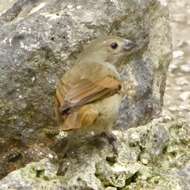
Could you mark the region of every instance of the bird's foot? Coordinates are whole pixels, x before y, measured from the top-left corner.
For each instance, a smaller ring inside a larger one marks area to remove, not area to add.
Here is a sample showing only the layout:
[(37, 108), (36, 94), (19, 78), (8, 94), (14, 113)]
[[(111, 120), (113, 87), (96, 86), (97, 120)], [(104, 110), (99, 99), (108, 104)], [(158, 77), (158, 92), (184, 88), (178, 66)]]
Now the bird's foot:
[(115, 135), (111, 133), (108, 133), (104, 132), (100, 135), (106, 138), (111, 146), (112, 146), (112, 151), (113, 149), (114, 154), (118, 155), (118, 151), (116, 141), (117, 143), (117, 139)]

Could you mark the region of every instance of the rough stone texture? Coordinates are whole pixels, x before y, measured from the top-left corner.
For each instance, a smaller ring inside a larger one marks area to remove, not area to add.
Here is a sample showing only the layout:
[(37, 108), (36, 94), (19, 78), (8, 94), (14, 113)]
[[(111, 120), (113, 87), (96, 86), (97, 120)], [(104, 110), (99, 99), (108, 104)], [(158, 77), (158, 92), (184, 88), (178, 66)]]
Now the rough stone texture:
[(4, 12), (12, 6), (16, 0), (9, 0), (3, 1), (5, 0), (0, 0), (0, 15), (3, 11)]
[[(58, 78), (67, 70), (72, 66), (77, 55), (82, 49), (83, 44), (93, 39), (103, 35), (113, 34), (129, 38), (135, 41), (139, 46), (139, 50), (124, 63), (118, 67), (122, 77), (126, 83), (126, 92), (127, 97), (122, 101), (120, 118), (117, 125), (122, 128), (135, 127), (148, 121), (161, 109), (165, 85), (166, 74), (170, 58), (171, 43), (170, 36), (170, 31), (168, 23), (168, 11), (166, 7), (160, 5), (158, 1), (154, 0), (144, 0), (140, 1), (132, 0), (104, 0), (90, 1), (80, 0), (76, 1), (66, 0), (17, 0), (11, 8), (1, 14), (0, 19), (0, 110), (0, 145), (1, 149), (0, 154), (1, 159), (0, 166), (0, 176), (5, 175), (9, 171), (19, 167), (31, 160), (25, 154), (29, 154), (28, 149), (31, 145), (41, 143), (51, 147), (52, 141), (51, 134), (46, 135), (43, 131), (56, 126), (54, 119), (52, 106), (53, 102), (52, 98), (55, 90), (55, 84)], [(151, 144), (152, 152), (158, 152), (154, 148), (155, 144)], [(159, 149), (163, 150), (160, 144)], [(164, 134), (164, 130), (160, 135)], [(116, 180), (113, 184), (117, 184)], [(167, 143), (167, 136), (165, 140)]]
[(171, 63), (169, 68), (167, 84), (165, 96), (165, 105), (164, 109), (170, 113), (183, 118), (188, 121), (190, 121), (190, 82), (189, 84), (190, 78), (190, 37), (189, 33), (190, 29), (190, 0), (181, 0), (183, 1), (174, 0), (168, 1), (170, 12), (170, 23), (172, 30), (173, 52), (173, 59)]
[(161, 117), (144, 126), (129, 129), (128, 132), (114, 131), (118, 138), (118, 156), (114, 156), (110, 145), (100, 140), (94, 145), (93, 141), (86, 143), (72, 149), (62, 161), (62, 166), (57, 166), (59, 165), (56, 159), (50, 158), (43, 159), (39, 162), (34, 162), (29, 164), (25, 167), (11, 173), (0, 181), (0, 190), (14, 189), (17, 190), (40, 190), (44, 189), (53, 190), (74, 190), (104, 190), (102, 189), (111, 190), (119, 189), (124, 190), (167, 190), (188, 190), (190, 185), (190, 161), (190, 148), (188, 145), (190, 142), (190, 126), (183, 122), (169, 117)]

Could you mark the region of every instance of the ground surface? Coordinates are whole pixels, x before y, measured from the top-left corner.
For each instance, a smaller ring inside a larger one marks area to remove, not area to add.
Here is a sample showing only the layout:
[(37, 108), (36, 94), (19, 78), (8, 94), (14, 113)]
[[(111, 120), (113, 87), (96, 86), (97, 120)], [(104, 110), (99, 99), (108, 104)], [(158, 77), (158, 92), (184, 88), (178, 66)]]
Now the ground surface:
[(167, 85), (165, 96), (165, 110), (166, 110), (176, 115), (183, 117), (190, 122), (190, 53), (189, 55), (190, 49), (190, 34), (189, 36), (190, 28), (190, 0), (168, 0), (169, 4), (171, 18), (171, 22), (173, 41), (173, 61), (169, 69)]

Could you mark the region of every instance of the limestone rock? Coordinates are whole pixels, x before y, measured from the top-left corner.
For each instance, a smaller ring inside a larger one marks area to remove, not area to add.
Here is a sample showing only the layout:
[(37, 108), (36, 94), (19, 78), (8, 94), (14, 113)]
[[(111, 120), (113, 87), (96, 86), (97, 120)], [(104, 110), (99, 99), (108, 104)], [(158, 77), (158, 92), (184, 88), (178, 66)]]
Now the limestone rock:
[(168, 12), (166, 7), (162, 7), (156, 0), (137, 1), (125, 0), (115, 1), (99, 0), (95, 2), (91, 1), (67, 1), (47, 0), (33, 1), (17, 0), (14, 5), (0, 16), (0, 21), (1, 25), (0, 30), (0, 96), (0, 128), (1, 136), (6, 137), (17, 135), (24, 139), (33, 141), (40, 138), (39, 135), (42, 128), (55, 125), (52, 106), (53, 102), (52, 97), (54, 93), (57, 79), (68, 69), (72, 66), (77, 55), (82, 49), (82, 45), (89, 41), (102, 35), (113, 34), (129, 38), (137, 42), (139, 46), (139, 51), (117, 69), (121, 71), (122, 77), (131, 88), (132, 95), (125, 98), (121, 107), (121, 112), (118, 124), (125, 128), (138, 125), (146, 122), (151, 119), (153, 115), (161, 109), (165, 83), (167, 68), (170, 61), (170, 31), (168, 23)]
[[(125, 82), (126, 86), (126, 97), (122, 103), (118, 120), (116, 127), (126, 129), (147, 123), (152, 117), (160, 112), (162, 106), (168, 65), (171, 57), (171, 47), (170, 30), (168, 22), (168, 9), (156, 0), (143, 0), (139, 1), (133, 0), (100, 0), (94, 1), (80, 0), (76, 1), (72, 0), (14, 0), (14, 4), (6, 7), (11, 7), (0, 13), (0, 20), (0, 132), (1, 135), (0, 144), (1, 149), (0, 154), (0, 176), (5, 176), (8, 172), (25, 164), (25, 151), (35, 144), (41, 144), (51, 148), (57, 148), (48, 129), (56, 130), (56, 125), (53, 114), (53, 98), (55, 91), (55, 85), (58, 78), (62, 75), (73, 65), (78, 54), (82, 49), (83, 45), (100, 36), (112, 34), (128, 38), (134, 40), (139, 46), (139, 50), (118, 67), (122, 78)], [(9, 159), (5, 159), (4, 155), (9, 155), (9, 149), (14, 149), (18, 157), (24, 161), (19, 160), (10, 164)], [(131, 151), (122, 156), (133, 161), (137, 159), (140, 149), (136, 148)], [(160, 145), (158, 153), (156, 153), (154, 142), (151, 146), (152, 155), (159, 155), (165, 147)], [(163, 132), (155, 138), (160, 142), (160, 138), (164, 137), (164, 142), (167, 143), (168, 137)], [(98, 179), (87, 174), (92, 183), (90, 187), (97, 183)], [(142, 157), (145, 161), (146, 154)], [(81, 185), (87, 183), (81, 181)], [(53, 134), (57, 134), (54, 130)]]
[[(140, 189), (144, 190), (171, 189), (171, 190), (186, 189), (190, 186), (189, 171), (190, 149), (188, 145), (190, 142), (190, 126), (186, 123), (175, 119), (162, 117), (153, 121), (147, 125), (129, 129), (128, 131), (116, 131), (118, 139), (118, 156), (114, 155), (111, 146), (105, 141), (97, 140), (99, 143), (93, 141), (71, 148), (68, 152), (66, 157), (62, 158), (62, 164), (59, 163), (57, 159), (45, 158), (38, 162), (34, 162), (29, 164), (25, 167), (12, 172), (0, 181), (0, 190), (6, 190), (10, 189), (19, 190), (40, 190), (44, 189), (53, 190), (58, 190), (62, 189), (66, 190), (70, 190), (74, 189), (79, 190), (89, 189), (94, 190), (113, 190), (118, 189), (127, 190)], [(140, 158), (146, 154), (149, 159), (147, 164)], [(136, 137), (136, 141), (132, 144), (131, 139)], [(166, 135), (162, 135), (164, 130)], [(157, 147), (158, 151), (153, 151)], [(58, 151), (61, 155), (61, 150)]]

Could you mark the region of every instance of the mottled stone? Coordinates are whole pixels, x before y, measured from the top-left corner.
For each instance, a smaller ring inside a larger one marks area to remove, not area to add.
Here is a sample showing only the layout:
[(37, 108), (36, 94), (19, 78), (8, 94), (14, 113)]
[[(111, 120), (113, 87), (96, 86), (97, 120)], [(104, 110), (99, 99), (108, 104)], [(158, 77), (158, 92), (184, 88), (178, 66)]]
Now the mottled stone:
[[(113, 190), (118, 189), (127, 190), (142, 189), (153, 190), (157, 189), (162, 190), (168, 189), (175, 190), (183, 189), (186, 190), (190, 185), (190, 172), (189, 168), (190, 152), (190, 147), (188, 146), (190, 142), (190, 126), (186, 123), (176, 120), (168, 116), (153, 120), (153, 121), (147, 125), (129, 129), (128, 131), (117, 131), (118, 142), (118, 155), (114, 155), (111, 146), (105, 141), (101, 141), (101, 139), (96, 139), (96, 144), (93, 139), (91, 142), (87, 142), (72, 148), (62, 160), (60, 165), (57, 159), (47, 158), (40, 161), (31, 163), (24, 167), (9, 174), (0, 181), (0, 190), (6, 190), (10, 189), (21, 190), (39, 190), (43, 189), (58, 190), (62, 189), (69, 190), (88, 190)], [(137, 156), (132, 158), (128, 155), (133, 152), (136, 152)], [(144, 162), (142, 158), (149, 158), (148, 164)], [(131, 142), (131, 138), (136, 139), (133, 145)], [(59, 152), (61, 155), (61, 148)], [(135, 134), (132, 138), (132, 134)]]
[(5, 0), (0, 0), (0, 14), (5, 11), (13, 5), (16, 0), (9, 0), (3, 1)]
[[(55, 91), (56, 82), (75, 62), (77, 56), (82, 50), (84, 45), (92, 40), (101, 36), (112, 34), (128, 38), (134, 41), (138, 44), (138, 50), (120, 65), (117, 68), (125, 84), (126, 97), (123, 99), (117, 124), (118, 129), (126, 129), (144, 124), (151, 120), (154, 116), (160, 113), (163, 102), (163, 98), (165, 87), (167, 69), (170, 62), (171, 54), (171, 48), (170, 29), (168, 21), (168, 9), (156, 0), (144, 0), (140, 1), (132, 0), (116, 0), (112, 1), (106, 0), (89, 1), (80, 0), (76, 1), (72, 0), (15, 0), (13, 5), (7, 6), (0, 16), (0, 116), (0, 132), (2, 140), (1, 146), (4, 147), (0, 152), (0, 158), (9, 154), (8, 150), (12, 148), (21, 152), (21, 157), (10, 167), (10, 163), (6, 159), (0, 162), (0, 178), (9, 172), (26, 164), (19, 159), (28, 158), (26, 154), (28, 148), (37, 143), (55, 150), (59, 154), (59, 148), (64, 144), (55, 139), (57, 126), (55, 120), (53, 112), (53, 98)], [(122, 155), (124, 159), (136, 160), (140, 151), (140, 147), (136, 147), (132, 151)], [(88, 177), (92, 183), (90, 187), (97, 183), (97, 179)], [(35, 154), (31, 154), (30, 160), (36, 160)], [(9, 166), (4, 169), (4, 165)], [(86, 183), (82, 181), (81, 184)]]
[(190, 100), (190, 92), (182, 92), (180, 95), (181, 100), (185, 101)]
[(48, 0), (33, 1), (17, 0), (14, 5), (0, 16), (0, 54), (1, 58), (0, 63), (0, 103), (1, 107), (0, 116), (0, 131), (3, 136), (9, 136), (16, 135), (28, 141), (33, 141), (40, 138), (42, 128), (56, 125), (54, 119), (52, 107), (56, 81), (65, 71), (70, 68), (82, 46), (86, 42), (103, 35), (113, 34), (129, 38), (135, 41), (139, 46), (139, 51), (117, 69), (121, 71), (122, 77), (125, 81), (132, 89), (132, 94), (131, 98), (127, 97), (123, 102), (119, 122), (120, 126), (125, 128), (133, 126), (134, 127), (151, 119), (153, 115), (161, 109), (167, 68), (170, 60), (170, 42), (167, 8), (161, 6), (156, 0), (140, 1), (123, 0), (121, 1), (76, 1), (66, 1)]
[(173, 56), (174, 60), (175, 58), (179, 58), (184, 56), (184, 52), (180, 50), (175, 50), (177, 51), (173, 51)]
[(185, 64), (187, 65), (183, 65), (180, 67), (182, 72), (190, 73), (190, 63)]
[(190, 57), (189, 53), (190, 49), (190, 38), (189, 31), (190, 9), (190, 0), (184, 0), (180, 1), (176, 0), (169, 0), (168, 3), (170, 11), (170, 24), (172, 29), (173, 53), (173, 60), (170, 65), (168, 74), (167, 79), (167, 83), (165, 95), (165, 104), (164, 109), (179, 117), (183, 117), (185, 120), (190, 121), (190, 100), (188, 100), (188, 94), (190, 91), (190, 74), (189, 76), (190, 70), (190, 65), (189, 63)]

